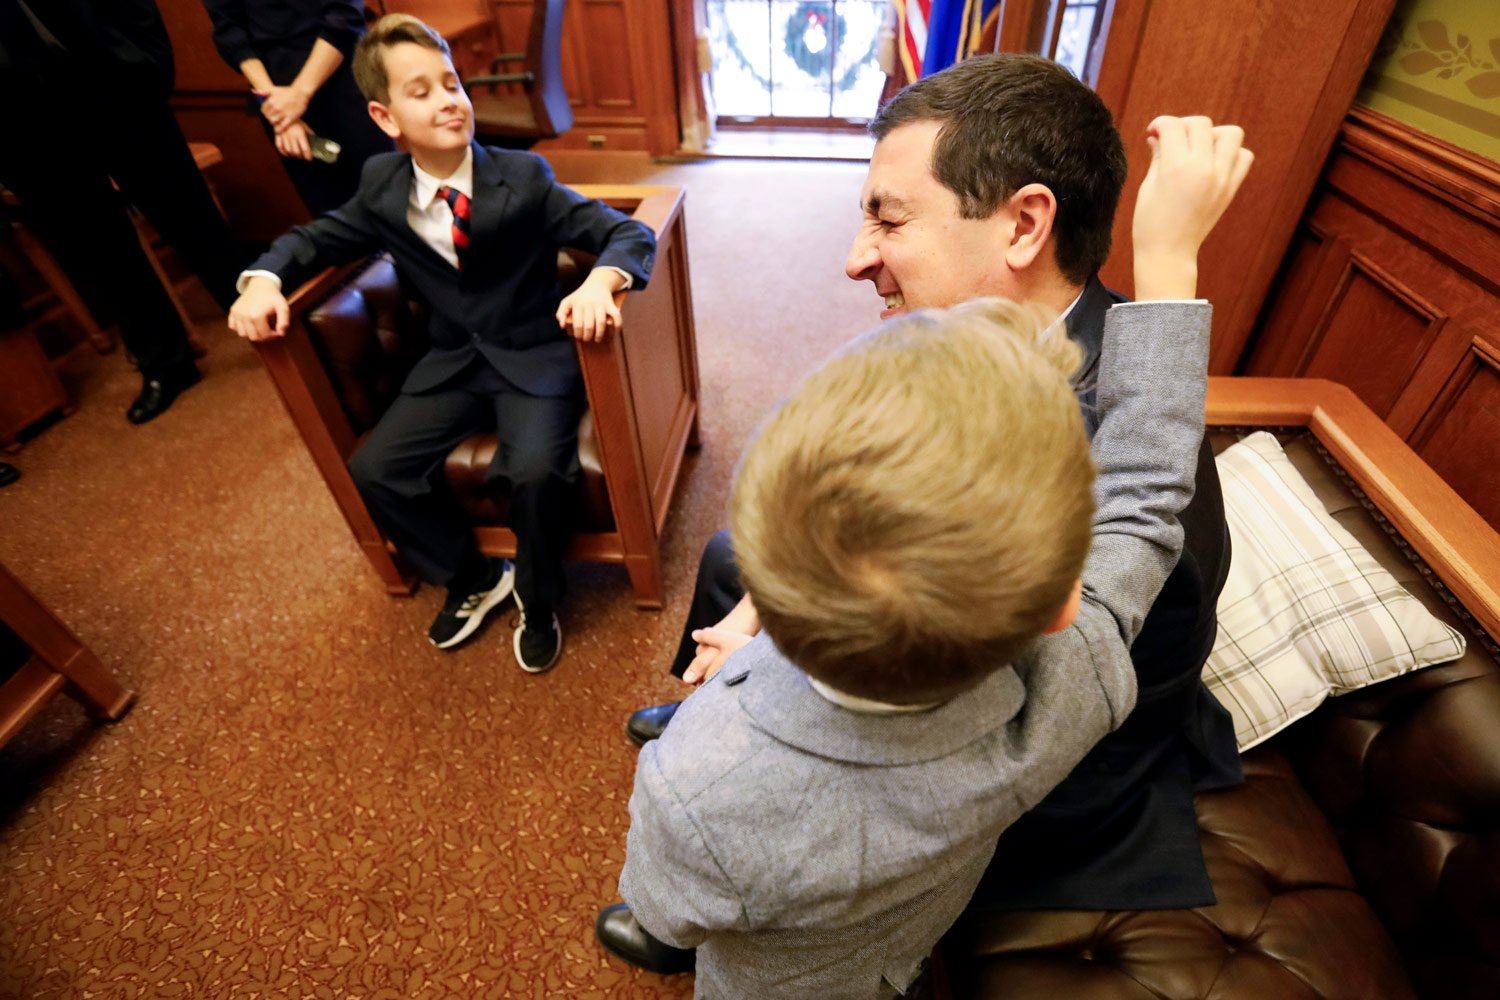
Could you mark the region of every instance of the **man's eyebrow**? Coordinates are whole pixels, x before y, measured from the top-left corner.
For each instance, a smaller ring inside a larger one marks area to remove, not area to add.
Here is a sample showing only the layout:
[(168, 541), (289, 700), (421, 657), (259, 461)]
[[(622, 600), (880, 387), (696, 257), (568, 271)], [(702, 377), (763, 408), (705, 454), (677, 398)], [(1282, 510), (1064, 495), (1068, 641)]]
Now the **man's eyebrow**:
[(909, 210), (906, 202), (896, 195), (878, 189), (870, 193), (860, 207), (873, 215), (878, 215), (882, 208), (899, 212), (903, 212)]

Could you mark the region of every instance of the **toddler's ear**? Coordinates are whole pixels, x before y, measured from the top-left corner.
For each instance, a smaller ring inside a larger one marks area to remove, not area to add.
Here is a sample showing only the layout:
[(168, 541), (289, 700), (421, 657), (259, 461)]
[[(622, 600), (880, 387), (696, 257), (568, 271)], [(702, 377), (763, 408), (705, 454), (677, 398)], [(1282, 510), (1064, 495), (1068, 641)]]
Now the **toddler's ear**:
[(1067, 599), (1052, 621), (1044, 630), (1044, 634), (1053, 634), (1061, 631), (1071, 626), (1076, 619), (1080, 608), (1082, 585), (1081, 579), (1075, 581)]

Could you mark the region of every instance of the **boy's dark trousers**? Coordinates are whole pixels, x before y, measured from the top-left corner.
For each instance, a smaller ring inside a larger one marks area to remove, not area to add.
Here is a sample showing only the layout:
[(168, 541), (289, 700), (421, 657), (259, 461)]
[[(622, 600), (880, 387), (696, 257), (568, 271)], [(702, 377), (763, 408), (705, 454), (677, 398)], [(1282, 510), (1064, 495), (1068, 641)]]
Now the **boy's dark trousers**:
[(585, 403), (580, 396), (540, 397), (522, 392), (477, 354), (466, 368), (439, 387), (421, 394), (400, 394), (350, 461), (351, 473), (372, 515), (420, 577), (431, 583), (458, 588), (477, 582), (487, 568), (475, 544), (468, 517), (460, 510), (444, 483), (444, 461), (453, 448), (470, 435), (494, 428), (501, 442), (487, 478), (496, 488), (509, 484), (511, 527), (517, 537), (516, 592), (522, 604), (534, 608), (556, 608), (565, 593), (562, 560), (570, 529), (573, 487), (578, 477), (577, 426)]

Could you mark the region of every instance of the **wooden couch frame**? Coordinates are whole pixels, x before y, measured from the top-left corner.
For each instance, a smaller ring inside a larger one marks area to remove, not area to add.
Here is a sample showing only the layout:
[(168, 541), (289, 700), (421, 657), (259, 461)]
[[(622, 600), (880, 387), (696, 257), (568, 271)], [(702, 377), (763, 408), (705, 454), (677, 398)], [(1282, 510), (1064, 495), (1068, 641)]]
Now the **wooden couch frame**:
[(1208, 426), (1257, 426), (1306, 427), (1428, 565), (1489, 635), (1500, 636), (1500, 534), (1435, 473), (1408, 445), (1345, 386), (1323, 379), (1238, 377), (1210, 377), (1206, 413)]
[[(616, 530), (574, 535), (567, 558), (625, 565), (640, 608), (661, 608), (663, 599), (660, 540), (686, 449), (698, 445), (698, 366), (681, 189), (667, 186), (577, 185), (574, 190), (626, 212), (652, 228), (658, 241), (655, 267), (648, 287), (623, 297), (624, 334), (577, 346)], [(330, 268), (300, 287), (290, 298), (292, 321), (286, 337), (256, 344), (260, 357), (356, 541), (391, 594), (411, 594), (416, 581), (369, 515), (346, 465), (358, 441), (302, 320), (348, 279), (353, 268)], [(504, 527), (476, 526), (475, 536), (486, 555), (512, 556), (516, 537)]]

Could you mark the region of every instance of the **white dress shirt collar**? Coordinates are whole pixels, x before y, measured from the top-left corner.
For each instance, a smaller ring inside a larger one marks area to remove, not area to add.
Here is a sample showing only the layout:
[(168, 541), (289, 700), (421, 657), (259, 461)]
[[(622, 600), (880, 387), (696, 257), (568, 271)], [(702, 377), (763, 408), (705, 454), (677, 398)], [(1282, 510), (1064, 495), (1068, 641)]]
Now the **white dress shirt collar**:
[(853, 712), (870, 715), (891, 715), (906, 714), (925, 711), (937, 707), (938, 703), (918, 705), (898, 705), (881, 702), (852, 695), (833, 688), (809, 675), (807, 679), (814, 690), (821, 696), (834, 704)]
[(451, 176), (444, 178), (437, 178), (421, 168), (413, 157), (413, 202), (419, 210), (429, 209), (440, 187), (447, 186), (455, 189), (472, 199), (473, 195), (473, 146), (466, 149), (463, 161)]

